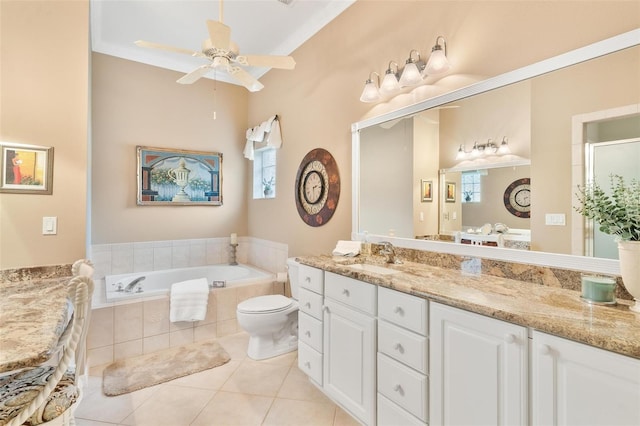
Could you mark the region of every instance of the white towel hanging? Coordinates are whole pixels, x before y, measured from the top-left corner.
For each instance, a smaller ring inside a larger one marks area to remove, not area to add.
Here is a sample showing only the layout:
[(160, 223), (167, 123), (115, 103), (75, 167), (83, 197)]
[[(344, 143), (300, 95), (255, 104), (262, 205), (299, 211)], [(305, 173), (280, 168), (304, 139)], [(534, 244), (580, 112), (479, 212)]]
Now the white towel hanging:
[(206, 278), (200, 278), (198, 279), (190, 280), (172, 284), (170, 298), (170, 322), (177, 322), (188, 321), (191, 322), (204, 320), (206, 316), (209, 294), (209, 286)]
[(267, 137), (267, 141), (268, 145), (274, 148), (280, 148), (282, 145), (282, 139), (281, 135), (280, 122), (275, 115), (271, 120), (271, 130)]

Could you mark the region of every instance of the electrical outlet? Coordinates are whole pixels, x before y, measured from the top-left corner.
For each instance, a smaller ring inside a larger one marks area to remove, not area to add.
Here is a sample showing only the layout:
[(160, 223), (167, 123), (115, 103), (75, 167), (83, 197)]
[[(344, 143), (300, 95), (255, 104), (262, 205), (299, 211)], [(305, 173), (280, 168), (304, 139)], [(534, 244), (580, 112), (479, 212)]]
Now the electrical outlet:
[(545, 214), (545, 224), (551, 226), (565, 226), (566, 224), (566, 218), (565, 214)]

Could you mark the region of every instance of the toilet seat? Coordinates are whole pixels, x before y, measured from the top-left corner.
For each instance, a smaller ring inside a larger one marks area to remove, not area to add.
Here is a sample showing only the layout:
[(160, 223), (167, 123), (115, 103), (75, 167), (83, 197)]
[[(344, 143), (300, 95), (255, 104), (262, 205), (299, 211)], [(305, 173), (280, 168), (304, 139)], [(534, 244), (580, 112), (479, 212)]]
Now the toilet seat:
[(280, 312), (288, 309), (293, 304), (293, 300), (282, 295), (267, 295), (252, 298), (244, 301), (237, 305), (237, 311), (242, 313), (255, 314), (262, 314)]

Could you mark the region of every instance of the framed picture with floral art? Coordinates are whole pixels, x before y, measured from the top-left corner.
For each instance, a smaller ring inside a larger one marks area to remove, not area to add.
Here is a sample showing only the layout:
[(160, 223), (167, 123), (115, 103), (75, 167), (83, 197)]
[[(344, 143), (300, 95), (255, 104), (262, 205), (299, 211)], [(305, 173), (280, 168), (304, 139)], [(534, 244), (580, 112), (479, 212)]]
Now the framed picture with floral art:
[(137, 205), (222, 205), (222, 153), (137, 146)]

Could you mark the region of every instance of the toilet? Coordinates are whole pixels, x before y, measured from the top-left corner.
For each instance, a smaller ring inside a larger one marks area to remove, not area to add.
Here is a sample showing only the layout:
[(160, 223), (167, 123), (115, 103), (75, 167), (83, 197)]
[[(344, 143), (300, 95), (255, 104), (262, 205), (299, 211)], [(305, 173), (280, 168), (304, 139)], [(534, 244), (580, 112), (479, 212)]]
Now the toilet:
[(282, 295), (272, 295), (260, 296), (248, 299), (238, 304), (236, 314), (238, 323), (250, 336), (247, 353), (250, 358), (258, 360), (274, 357), (297, 349), (298, 327), (298, 269), (299, 265), (294, 258), (288, 258), (287, 265), (292, 297), (291, 299)]

